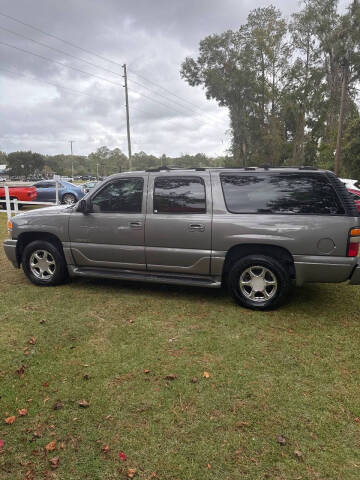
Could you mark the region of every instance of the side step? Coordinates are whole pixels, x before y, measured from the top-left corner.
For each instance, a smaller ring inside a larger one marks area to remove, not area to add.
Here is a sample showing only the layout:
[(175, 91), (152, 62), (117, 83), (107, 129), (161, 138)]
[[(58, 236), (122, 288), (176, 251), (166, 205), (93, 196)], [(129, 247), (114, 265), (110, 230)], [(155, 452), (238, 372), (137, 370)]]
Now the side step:
[(132, 270), (100, 269), (101, 268), (83, 267), (77, 267), (72, 265), (68, 265), (69, 272), (70, 276), (75, 277), (98, 278), (107, 278), (112, 279), (134, 281), (180, 285), (198, 286), (212, 288), (221, 288), (221, 282), (217, 277), (199, 276), (172, 274), (166, 273), (140, 272)]

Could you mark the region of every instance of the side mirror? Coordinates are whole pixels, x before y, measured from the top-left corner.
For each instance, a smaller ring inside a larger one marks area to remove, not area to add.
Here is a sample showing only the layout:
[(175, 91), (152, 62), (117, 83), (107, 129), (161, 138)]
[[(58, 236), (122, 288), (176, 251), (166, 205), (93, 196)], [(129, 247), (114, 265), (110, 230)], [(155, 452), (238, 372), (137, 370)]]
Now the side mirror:
[(90, 213), (92, 210), (91, 202), (83, 199), (79, 202), (77, 209), (77, 211), (86, 214)]

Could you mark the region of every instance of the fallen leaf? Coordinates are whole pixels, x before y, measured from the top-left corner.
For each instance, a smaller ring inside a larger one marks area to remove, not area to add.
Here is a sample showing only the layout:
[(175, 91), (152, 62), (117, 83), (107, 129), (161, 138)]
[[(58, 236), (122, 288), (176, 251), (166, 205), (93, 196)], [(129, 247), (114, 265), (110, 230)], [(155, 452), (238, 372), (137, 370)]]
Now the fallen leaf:
[(206, 371), (203, 372), (203, 377), (205, 378), (209, 378), (210, 377), (210, 373)]
[(84, 380), (89, 380), (90, 379), (90, 375), (86, 374), (84, 374), (83, 377)]
[(191, 383), (197, 383), (198, 382), (198, 378), (197, 377), (193, 377), (191, 380)]
[(210, 471), (211, 468), (211, 464), (208, 463), (207, 466), (207, 467)]
[(126, 454), (121, 451), (119, 453), (119, 457), (122, 461), (126, 461), (127, 459), (127, 458)]
[(79, 407), (84, 408), (88, 408), (90, 406), (89, 402), (88, 402), (84, 399), (78, 402)]
[(145, 374), (149, 374), (150, 372), (150, 370), (149, 369), (145, 369), (144, 372)]
[(16, 371), (16, 373), (21, 377), (19, 378), (24, 378), (25, 368), (26, 368), (25, 365), (22, 364)]
[(301, 451), (297, 450), (295, 450), (294, 453), (297, 458), (301, 458), (302, 456), (302, 455)]
[(33, 434), (33, 439), (36, 438), (41, 438), (42, 436), (42, 434), (40, 432), (36, 431), (34, 431)]
[(40, 319), (40, 324), (43, 324), (47, 322), (45, 321), (47, 320), (43, 319), (41, 321)]
[(32, 470), (28, 470), (25, 474), (24, 480), (34, 480), (34, 474)]
[(354, 422), (359, 423), (360, 423), (360, 421), (359, 417), (355, 417), (354, 420)]
[(176, 379), (178, 376), (175, 374), (168, 374), (170, 375), (166, 375), (165, 378), (167, 380), (171, 380), (171, 381)]
[(284, 446), (286, 443), (286, 439), (283, 435), (279, 435), (277, 438), (277, 443), (278, 443), (282, 446)]
[(56, 442), (54, 441), (52, 441), (45, 446), (45, 450), (48, 452), (50, 452), (54, 450), (55, 450), (56, 446)]
[(63, 408), (63, 405), (61, 401), (60, 400), (56, 401), (56, 402), (53, 407), (54, 410), (59, 410)]
[(25, 347), (23, 352), (25, 356), (26, 355), (29, 355), (30, 352), (28, 347)]
[(137, 469), (133, 468), (129, 468), (127, 474), (128, 478), (133, 478), (135, 475), (137, 471)]
[(110, 449), (109, 445), (104, 445), (106, 446), (102, 446), (101, 449), (104, 453), (108, 453), (110, 450)]
[(11, 416), (4, 419), (5, 424), (6, 423), (9, 424), (13, 424), (15, 422), (16, 418), (16, 416)]
[(49, 460), (51, 467), (51, 468), (56, 469), (58, 467), (60, 460), (58, 456), (56, 457), (51, 458), (53, 459), (49, 459)]
[(4, 445), (4, 440), (0, 439), (0, 451), (1, 451)]
[(49, 382), (48, 381), (44, 383), (43, 382), (42, 387), (46, 388), (49, 387)]
[(34, 345), (36, 342), (36, 341), (35, 337), (31, 337), (28, 342), (30, 345)]
[(19, 416), (25, 416), (29, 413), (28, 412), (26, 408), (22, 408), (24, 409), (19, 409), (18, 412)]

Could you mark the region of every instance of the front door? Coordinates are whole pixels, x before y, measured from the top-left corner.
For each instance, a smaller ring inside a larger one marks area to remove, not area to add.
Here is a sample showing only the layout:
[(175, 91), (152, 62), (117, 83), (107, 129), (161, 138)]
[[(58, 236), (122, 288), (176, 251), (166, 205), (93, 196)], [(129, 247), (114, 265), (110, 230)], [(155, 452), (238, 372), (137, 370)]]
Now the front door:
[(129, 177), (121, 177), (108, 181), (100, 190), (95, 191), (91, 199), (94, 212), (86, 214), (76, 211), (70, 215), (69, 232), (72, 253), (77, 265), (98, 268), (113, 268), (146, 270), (144, 239), (145, 211), (146, 202), (147, 176), (129, 174)]
[(151, 271), (167, 272), (200, 275), (210, 275), (212, 210), (211, 190), (209, 172), (187, 172), (176, 175), (172, 172), (162, 172), (160, 173), (152, 173), (149, 178), (149, 199), (147, 209), (146, 227), (145, 231), (147, 268)]

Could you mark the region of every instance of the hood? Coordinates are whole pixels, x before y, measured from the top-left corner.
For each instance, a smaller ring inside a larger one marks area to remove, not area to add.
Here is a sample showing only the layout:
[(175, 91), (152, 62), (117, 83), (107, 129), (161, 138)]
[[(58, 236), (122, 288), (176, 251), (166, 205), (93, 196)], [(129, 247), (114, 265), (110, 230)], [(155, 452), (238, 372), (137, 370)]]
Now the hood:
[(73, 206), (74, 205), (61, 205), (57, 206), (53, 206), (33, 209), (28, 211), (17, 214), (14, 218), (17, 218), (31, 216), (37, 215), (36, 216), (46, 215), (47, 216), (51, 215), (55, 215), (67, 212), (68, 213), (72, 212)]

